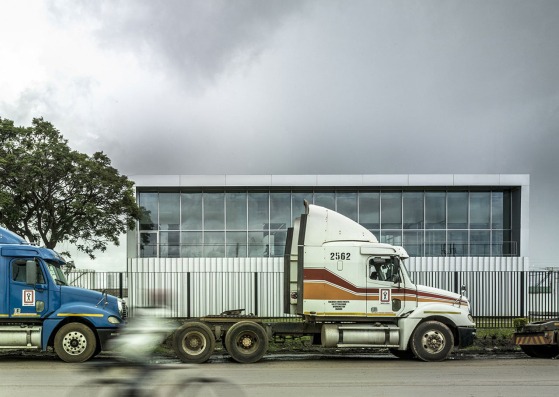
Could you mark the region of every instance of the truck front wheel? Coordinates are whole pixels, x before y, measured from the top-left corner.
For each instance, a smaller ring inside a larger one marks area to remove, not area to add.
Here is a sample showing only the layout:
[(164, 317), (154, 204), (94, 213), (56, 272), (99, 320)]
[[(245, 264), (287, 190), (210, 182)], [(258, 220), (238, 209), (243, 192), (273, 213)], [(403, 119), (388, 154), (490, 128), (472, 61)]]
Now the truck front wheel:
[(263, 327), (256, 323), (249, 321), (242, 321), (235, 324), (226, 332), (225, 343), (227, 350), (234, 360), (240, 363), (253, 363), (260, 360), (266, 352), (268, 348), (268, 340), (266, 332)]
[(427, 321), (418, 325), (412, 336), (411, 349), (415, 356), (424, 361), (441, 361), (446, 359), (452, 351), (454, 344), (454, 338), (452, 333), (446, 325), (437, 321)]
[(175, 350), (180, 360), (186, 363), (202, 363), (207, 361), (213, 353), (215, 346), (215, 338), (210, 328), (206, 325), (200, 322), (191, 322), (185, 324), (175, 332), (174, 340)]
[(69, 323), (60, 328), (60, 330), (56, 333), (54, 341), (54, 349), (59, 358), (66, 362), (73, 363), (78, 363), (86, 361), (93, 356), (97, 348), (97, 341), (94, 333), (87, 325), (80, 323)]

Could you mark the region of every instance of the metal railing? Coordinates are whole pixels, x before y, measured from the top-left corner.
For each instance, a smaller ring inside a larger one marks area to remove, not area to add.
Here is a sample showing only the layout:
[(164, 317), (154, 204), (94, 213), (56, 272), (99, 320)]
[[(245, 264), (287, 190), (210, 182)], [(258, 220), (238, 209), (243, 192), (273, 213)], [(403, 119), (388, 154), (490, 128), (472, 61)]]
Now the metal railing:
[[(283, 272), (184, 272), (180, 271), (166, 272), (147, 271), (129, 272), (108, 272), (74, 271), (67, 274), (70, 285), (107, 292), (120, 297), (127, 298), (132, 314), (135, 306), (153, 305), (160, 291), (166, 291), (166, 304), (170, 307), (173, 317), (189, 318), (221, 313), (227, 310), (244, 309), (244, 314), (252, 314), (264, 317), (291, 318), (283, 313)], [(559, 270), (544, 270), (540, 271), (423, 271), (410, 272), (415, 283), (460, 293), (462, 285), (466, 285), (466, 296), (470, 299), (472, 313), (479, 328), (511, 328), (515, 318), (525, 318), (532, 321), (559, 317)]]

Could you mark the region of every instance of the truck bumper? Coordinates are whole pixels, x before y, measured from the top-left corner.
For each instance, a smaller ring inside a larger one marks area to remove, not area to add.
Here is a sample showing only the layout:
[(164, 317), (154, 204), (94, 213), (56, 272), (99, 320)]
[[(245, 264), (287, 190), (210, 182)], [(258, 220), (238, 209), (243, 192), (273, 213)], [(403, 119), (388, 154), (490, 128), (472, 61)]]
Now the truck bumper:
[(476, 329), (472, 327), (458, 327), (458, 347), (463, 348), (463, 347), (467, 347), (472, 345), (476, 336)]
[(101, 350), (105, 349), (109, 340), (117, 336), (118, 336), (120, 330), (118, 328), (114, 328), (112, 329), (99, 329), (97, 330), (99, 338)]

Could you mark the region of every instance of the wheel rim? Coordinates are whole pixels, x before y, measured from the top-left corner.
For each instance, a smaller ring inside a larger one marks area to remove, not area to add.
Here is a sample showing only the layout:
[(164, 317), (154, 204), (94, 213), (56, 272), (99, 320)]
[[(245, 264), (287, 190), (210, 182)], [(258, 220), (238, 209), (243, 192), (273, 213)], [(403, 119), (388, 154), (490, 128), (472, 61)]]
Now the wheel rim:
[(86, 350), (87, 346), (87, 339), (85, 335), (77, 331), (73, 331), (66, 334), (63, 339), (62, 344), (63, 348), (65, 352), (71, 355), (80, 355)]
[(426, 352), (431, 353), (429, 354), (434, 354), (438, 353), (444, 349), (446, 342), (444, 335), (440, 332), (436, 330), (430, 330), (424, 334), (421, 341), (422, 345)]
[(249, 354), (257, 350), (259, 341), (258, 337), (255, 333), (246, 331), (241, 333), (237, 339), (236, 345), (240, 353)]
[(185, 352), (190, 355), (198, 355), (203, 353), (206, 347), (207, 342), (205, 336), (201, 333), (197, 331), (190, 331), (184, 336), (182, 343), (182, 347)]

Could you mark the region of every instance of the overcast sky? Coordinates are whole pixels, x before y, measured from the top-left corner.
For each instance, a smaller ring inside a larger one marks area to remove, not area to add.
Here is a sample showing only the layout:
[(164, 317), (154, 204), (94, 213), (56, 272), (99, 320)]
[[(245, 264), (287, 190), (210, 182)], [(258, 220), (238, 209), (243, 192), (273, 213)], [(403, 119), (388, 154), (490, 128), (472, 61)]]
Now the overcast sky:
[[(526, 173), (531, 175), (530, 220), (530, 255), (533, 266), (559, 265), (559, 261), (549, 255), (559, 238), (554, 222), (559, 220), (556, 198), (559, 191), (559, 1), (469, 0), (444, 1), (350, 0), (218, 0), (38, 1), (0, 0), (0, 116), (28, 127), (33, 117), (43, 117), (54, 124), (77, 150), (88, 153), (104, 151), (122, 174), (275, 174)], [(124, 247), (113, 252), (112, 259), (125, 257)], [(105, 254), (99, 260), (111, 261)]]

